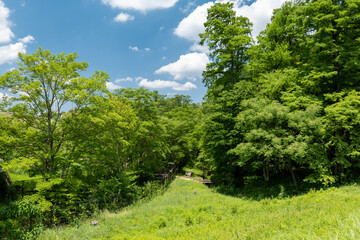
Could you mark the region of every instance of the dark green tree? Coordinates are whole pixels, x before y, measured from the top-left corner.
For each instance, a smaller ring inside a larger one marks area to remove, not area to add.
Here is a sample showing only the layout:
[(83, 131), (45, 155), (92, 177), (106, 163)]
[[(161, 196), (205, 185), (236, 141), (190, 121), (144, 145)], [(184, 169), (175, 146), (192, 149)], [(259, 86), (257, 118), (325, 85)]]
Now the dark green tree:
[(224, 88), (232, 87), (242, 78), (244, 66), (249, 59), (248, 50), (252, 44), (251, 31), (251, 27), (252, 25), (246, 17), (237, 17), (235, 12), (233, 9), (233, 3), (215, 3), (208, 11), (207, 21), (205, 23), (205, 33), (200, 34), (200, 44), (202, 45), (207, 44), (211, 52), (210, 55), (212, 62), (207, 65), (206, 71), (203, 72), (203, 83), (212, 89), (214, 89), (220, 85)]

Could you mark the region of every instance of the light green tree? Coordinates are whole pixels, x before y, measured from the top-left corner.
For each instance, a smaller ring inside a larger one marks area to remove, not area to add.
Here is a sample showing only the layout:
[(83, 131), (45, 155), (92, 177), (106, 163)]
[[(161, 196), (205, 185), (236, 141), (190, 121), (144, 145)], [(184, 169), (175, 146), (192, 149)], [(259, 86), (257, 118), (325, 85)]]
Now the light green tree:
[(22, 129), (22, 134), (18, 138), (17, 151), (24, 157), (30, 158), (35, 160), (33, 168), (47, 178), (52, 174), (56, 174), (60, 166), (59, 164), (63, 161), (63, 157), (60, 153), (68, 132), (67, 127), (60, 124), (64, 115), (66, 109), (72, 109), (71, 116), (75, 116), (86, 106), (91, 104), (92, 97), (103, 94), (106, 90), (106, 82), (108, 78), (107, 74), (103, 72), (96, 72), (88, 78), (80, 76), (79, 72), (87, 70), (88, 64), (84, 62), (77, 62), (78, 54), (72, 53), (67, 55), (63, 53), (59, 54), (52, 54), (50, 51), (39, 48), (34, 54), (19, 54), (20, 61), (17, 69), (8, 72), (0, 77), (0, 88), (12, 93), (13, 95), (2, 109), (12, 113), (11, 117), (17, 119)]

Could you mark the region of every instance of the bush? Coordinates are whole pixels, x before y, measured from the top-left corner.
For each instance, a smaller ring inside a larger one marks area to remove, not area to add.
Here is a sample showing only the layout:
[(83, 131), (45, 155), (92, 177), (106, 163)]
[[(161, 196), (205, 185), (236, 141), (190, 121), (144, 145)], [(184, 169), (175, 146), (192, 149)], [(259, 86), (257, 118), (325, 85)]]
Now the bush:
[(130, 204), (139, 197), (139, 187), (131, 183), (128, 177), (124, 175), (121, 175), (117, 177), (112, 177), (111, 179), (105, 180), (101, 180), (99, 184), (98, 184), (93, 192), (92, 197), (96, 202), (100, 209), (104, 209), (106, 208), (110, 210), (115, 210)]
[(5, 205), (0, 205), (0, 238), (15, 239), (35, 239), (38, 234), (42, 231), (42, 223), (43, 213), (41, 209), (36, 205), (28, 201), (15, 201)]

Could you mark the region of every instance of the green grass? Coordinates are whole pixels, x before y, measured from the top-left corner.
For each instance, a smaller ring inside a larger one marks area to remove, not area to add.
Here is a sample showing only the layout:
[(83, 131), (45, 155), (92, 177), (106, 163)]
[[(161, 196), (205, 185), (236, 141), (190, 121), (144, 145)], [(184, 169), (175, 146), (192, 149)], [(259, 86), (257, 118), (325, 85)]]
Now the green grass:
[[(94, 218), (100, 223), (95, 227), (90, 225), (91, 218), (81, 223), (76, 227), (64, 227), (46, 230), (38, 239), (115, 239), (263, 239), (360, 239), (360, 186), (355, 185), (318, 191), (313, 191), (301, 196), (283, 199), (264, 199), (260, 201), (241, 199), (223, 195), (216, 192), (199, 183), (176, 179), (164, 195), (155, 197), (151, 202), (138, 203), (118, 213), (105, 212)], [(198, 194), (193, 193), (196, 189)]]
[(194, 168), (185, 167), (182, 169), (184, 174), (186, 172), (191, 172), (193, 177), (196, 176), (200, 177), (202, 175), (202, 171), (198, 169)]

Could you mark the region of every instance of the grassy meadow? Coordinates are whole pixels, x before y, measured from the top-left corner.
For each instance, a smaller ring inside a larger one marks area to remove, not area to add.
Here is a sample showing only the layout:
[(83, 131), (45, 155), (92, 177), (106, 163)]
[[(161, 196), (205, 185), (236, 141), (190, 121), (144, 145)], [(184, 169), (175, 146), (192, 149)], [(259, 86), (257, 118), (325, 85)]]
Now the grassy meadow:
[[(236, 198), (220, 194), (199, 183), (176, 179), (164, 195), (158, 196), (148, 202), (140, 202), (117, 213), (104, 212), (97, 216), (69, 227), (62, 227), (46, 230), (38, 239), (99, 239), (233, 239), (360, 239), (360, 186), (355, 185), (310, 192), (301, 196), (283, 199), (264, 199), (259, 201)], [(96, 220), (100, 223), (95, 227), (90, 225), (90, 220)]]

